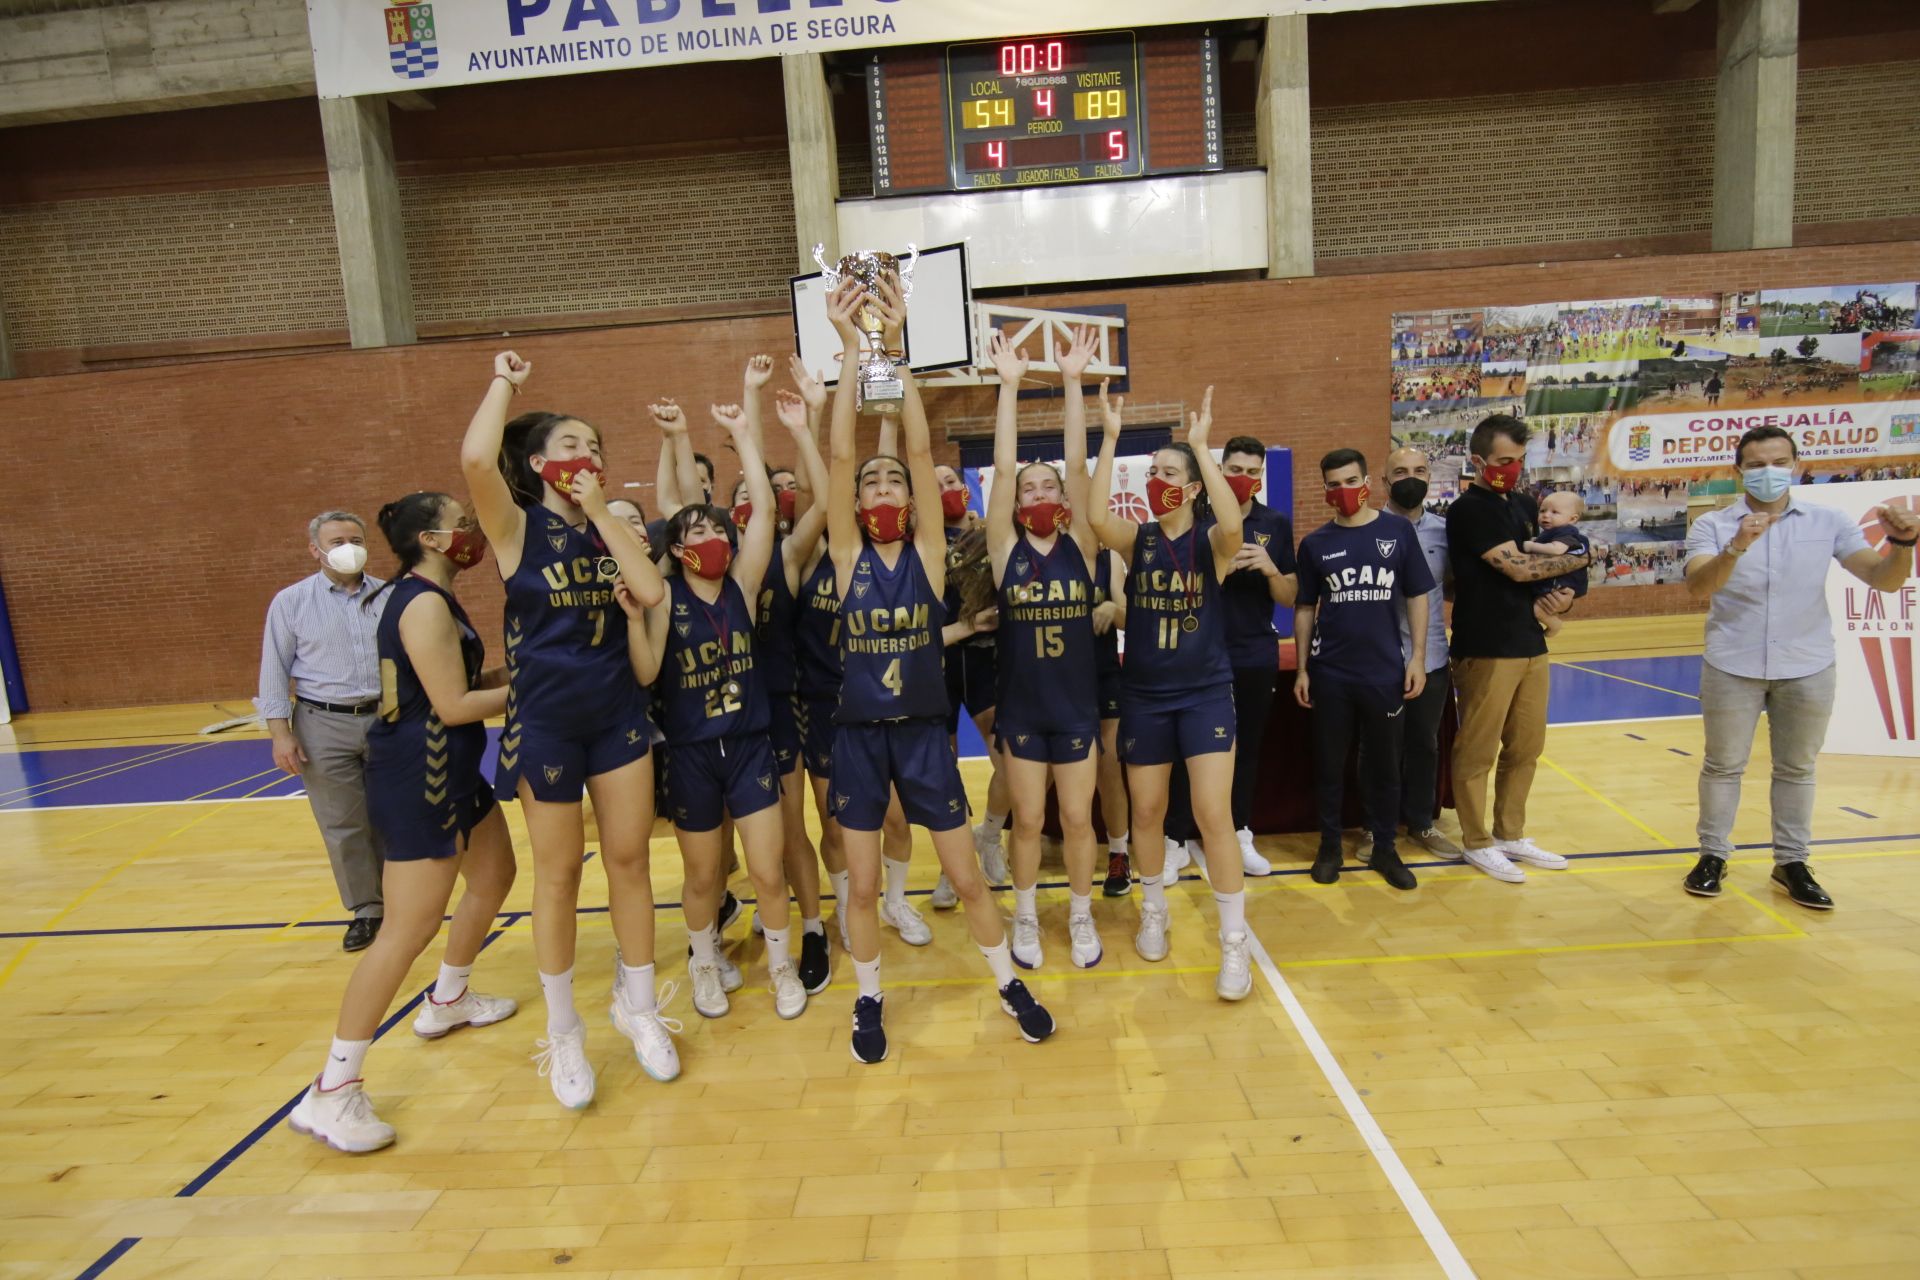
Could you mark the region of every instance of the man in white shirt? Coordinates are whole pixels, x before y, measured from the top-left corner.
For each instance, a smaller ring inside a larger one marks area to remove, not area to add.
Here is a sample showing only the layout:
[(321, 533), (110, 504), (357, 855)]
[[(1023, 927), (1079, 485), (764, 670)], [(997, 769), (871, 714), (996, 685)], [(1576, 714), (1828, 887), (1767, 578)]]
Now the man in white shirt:
[(1790, 433), (1776, 426), (1750, 428), (1737, 443), (1735, 463), (1746, 497), (1694, 521), (1686, 542), (1685, 580), (1692, 595), (1711, 598), (1701, 685), (1706, 750), (1699, 780), (1699, 859), (1683, 883), (1689, 893), (1710, 898), (1720, 893), (1741, 786), (1760, 712), (1768, 715), (1772, 768), (1773, 882), (1798, 904), (1823, 911), (1834, 906), (1807, 866), (1814, 801), (1815, 764), (1832, 710), (1835, 691), (1835, 654), (1825, 594), (1828, 561), (1833, 559), (1876, 591), (1897, 591), (1909, 578), (1920, 517), (1890, 505), (1877, 510), (1889, 544), (1883, 553), (1871, 549), (1861, 528), (1837, 509), (1792, 501), (1798, 456)]

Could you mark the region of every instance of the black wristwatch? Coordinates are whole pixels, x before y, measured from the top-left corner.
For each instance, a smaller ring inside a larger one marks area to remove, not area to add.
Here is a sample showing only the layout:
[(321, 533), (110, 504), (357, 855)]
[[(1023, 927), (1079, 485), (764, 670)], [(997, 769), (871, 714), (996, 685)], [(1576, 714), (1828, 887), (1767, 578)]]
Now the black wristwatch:
[(1892, 545), (1909, 549), (1913, 548), (1920, 539), (1920, 535), (1913, 539), (1902, 540), (1889, 535), (1888, 540)]

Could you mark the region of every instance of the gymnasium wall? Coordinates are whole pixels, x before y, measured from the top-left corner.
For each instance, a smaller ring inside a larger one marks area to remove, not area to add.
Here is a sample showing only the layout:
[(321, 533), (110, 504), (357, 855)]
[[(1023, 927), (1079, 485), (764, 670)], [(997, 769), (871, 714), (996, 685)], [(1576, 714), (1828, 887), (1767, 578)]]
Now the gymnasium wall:
[[(0, 382), (0, 473), (15, 477), (12, 497), (0, 510), (0, 559), (32, 704), (39, 710), (244, 697), (254, 691), (261, 621), (273, 591), (311, 569), (304, 547), (304, 522), (322, 507), (349, 506), (370, 517), (381, 503), (415, 488), (458, 487), (457, 440), (488, 378), (497, 340), (474, 339), (364, 352), (342, 351), (179, 364)], [(1294, 494), (1299, 511), (1320, 511), (1310, 461), (1339, 442), (1383, 453), (1390, 313), (1488, 301), (1627, 296), (1657, 290), (1710, 293), (1761, 282), (1771, 287), (1920, 276), (1920, 239), (1889, 244), (1576, 262), (1119, 289), (1036, 298), (1038, 306), (1121, 300), (1128, 306), (1134, 383), (1142, 400), (1194, 403), (1204, 384), (1217, 383), (1216, 434), (1246, 433), (1291, 445), (1306, 467)], [(790, 335), (783, 310), (749, 316), (538, 335), (514, 340), (536, 371), (519, 407), (550, 406), (601, 425), (616, 479), (651, 482), (657, 453), (641, 405), (666, 393), (692, 405), (735, 393), (741, 360), (755, 350), (779, 351)], [(1680, 587), (1634, 587), (1595, 594), (1581, 607), (1590, 614), (1674, 612), (1692, 607)], [(501, 589), (491, 572), (469, 574), (462, 591), (497, 655)], [(935, 420), (983, 413), (990, 391), (942, 392), (931, 405)], [(701, 423), (696, 445), (718, 455), (718, 431)]]

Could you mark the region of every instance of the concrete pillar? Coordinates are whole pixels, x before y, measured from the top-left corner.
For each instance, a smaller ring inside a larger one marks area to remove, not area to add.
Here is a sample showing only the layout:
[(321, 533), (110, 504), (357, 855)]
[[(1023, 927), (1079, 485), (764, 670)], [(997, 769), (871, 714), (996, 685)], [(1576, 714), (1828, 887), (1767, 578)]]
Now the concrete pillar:
[(1798, 0), (1719, 0), (1712, 246), (1715, 251), (1784, 247), (1792, 245), (1796, 114)]
[(1266, 273), (1270, 279), (1313, 275), (1313, 226), (1308, 61), (1308, 19), (1304, 14), (1268, 17), (1260, 62), (1256, 117), (1257, 154), (1267, 176), (1269, 265)]
[(782, 66), (798, 263), (801, 271), (813, 269), (812, 247), (824, 243), (826, 259), (831, 263), (840, 253), (836, 206), (839, 193), (837, 149), (831, 99), (821, 57), (817, 52), (782, 56)]
[(378, 96), (319, 100), (351, 341), (355, 348), (410, 344), (416, 341), (415, 319), (386, 100)]

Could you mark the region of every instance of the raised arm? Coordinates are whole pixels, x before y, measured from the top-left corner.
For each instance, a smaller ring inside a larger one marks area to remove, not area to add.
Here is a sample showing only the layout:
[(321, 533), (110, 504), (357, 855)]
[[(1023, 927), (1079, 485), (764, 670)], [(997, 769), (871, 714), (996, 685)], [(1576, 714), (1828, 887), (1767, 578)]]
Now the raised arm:
[[(687, 501), (680, 483), (679, 445), (687, 437), (687, 424), (680, 408), (673, 399), (667, 398), (649, 405), (649, 413), (661, 434), (656, 476), (656, 503), (660, 520), (670, 519)], [(691, 450), (688, 446), (689, 464)]]
[[(802, 402), (801, 398), (782, 391), (778, 401), (780, 421), (790, 434), (802, 464), (796, 478), (802, 492), (825, 494), (828, 489), (827, 470), (814, 437), (815, 415)], [(803, 567), (811, 560), (826, 526), (827, 513), (824, 503), (812, 502), (803, 507), (797, 505), (794, 525), (780, 547), (789, 590), (797, 596)]]
[[(804, 406), (804, 416), (799, 422), (805, 428), (816, 453), (820, 450), (820, 425), (827, 399), (824, 385), (808, 371), (796, 354), (789, 357), (789, 372), (800, 400)], [(824, 482), (818, 484), (803, 465), (796, 474), (796, 519), (810, 509), (824, 491)], [(788, 423), (783, 407), (781, 413), (781, 424), (791, 430), (794, 424)]]
[(861, 336), (854, 319), (866, 299), (865, 291), (854, 280), (846, 279), (833, 291), (828, 300), (829, 319), (843, 340), (842, 374), (834, 392), (829, 438), (829, 478), (826, 498), (829, 553), (835, 565), (838, 586), (843, 593), (862, 544), (857, 511), (857, 459), (855, 455), (855, 393)]
[(1237, 498), (1212, 456), (1210, 448), (1212, 385), (1204, 391), (1201, 409), (1189, 417), (1188, 442), (1194, 453), (1215, 520), (1209, 534), (1210, 544), (1214, 554), (1217, 578), (1223, 580), (1231, 570), (1233, 560), (1243, 542), (1243, 519)]
[(779, 518), (764, 458), (746, 414), (739, 405), (715, 406), (711, 407), (713, 418), (730, 436), (740, 461), (752, 514), (739, 541), (739, 548), (730, 574), (756, 608), (760, 589), (772, 555), (775, 529)]
[(986, 534), (994, 581), (999, 582), (1004, 575), (1006, 563), (1018, 539), (1014, 519), (1017, 500), (1016, 483), (1019, 467), (1017, 445), (1017, 405), (1020, 383), (1030, 365), (1026, 355), (1009, 342), (1004, 331), (995, 329), (989, 344), (989, 357), (1000, 379), (994, 440), (995, 481), (989, 498)]
[(755, 446), (763, 460), (767, 457), (761, 400), (764, 389), (771, 377), (773, 365), (772, 357), (764, 354), (756, 354), (747, 361), (743, 379), (743, 397), (740, 406), (744, 408), (747, 428)]
[(1058, 355), (1057, 362), (1062, 374), (1065, 395), (1063, 435), (1064, 451), (1064, 482), (1069, 507), (1076, 517), (1069, 527), (1070, 534), (1090, 560), (1099, 549), (1098, 537), (1088, 516), (1091, 508), (1087, 459), (1083, 375), (1095, 351), (1096, 331), (1088, 326), (1075, 326), (1068, 349)]
[(1103, 546), (1130, 560), (1139, 526), (1133, 522), (1113, 514), (1110, 505), (1112, 472), (1117, 442), (1120, 434), (1125, 397), (1109, 398), (1107, 380), (1103, 379), (1100, 388), (1100, 400), (1103, 422), (1103, 437), (1097, 462), (1090, 483), (1088, 510), (1088, 521)]
[(505, 713), (507, 689), (470, 689), (460, 647), (460, 637), (450, 609), (442, 597), (424, 592), (408, 603), (399, 621), (399, 636), (436, 716), (446, 725), (469, 724)]
[[(937, 506), (939, 483), (931, 451), (930, 430), (916, 380), (909, 365), (903, 363), (897, 366), (904, 388), (901, 428), (907, 469), (913, 494), (937, 500), (935, 506), (920, 512), (914, 522), (914, 540), (933, 594), (937, 597), (944, 595), (946, 567), (946, 539), (944, 522)], [(896, 274), (889, 272), (880, 278), (879, 308), (885, 320), (885, 341), (890, 351), (900, 349), (900, 335), (906, 320), (906, 306)]]
[(494, 550), (494, 561), (504, 581), (518, 568), (524, 534), (524, 515), (498, 466), (510, 406), (531, 373), (531, 364), (510, 350), (495, 356), (493, 377), (471, 420), (461, 446), (461, 466), (475, 513)]
[(1877, 508), (1875, 513), (1887, 535), (1888, 541), (1884, 552), (1877, 552), (1870, 547), (1860, 548), (1845, 556), (1841, 562), (1848, 571), (1874, 590), (1888, 593), (1900, 589), (1911, 576), (1914, 558), (1914, 540), (1920, 532), (1920, 516), (1890, 503)]

